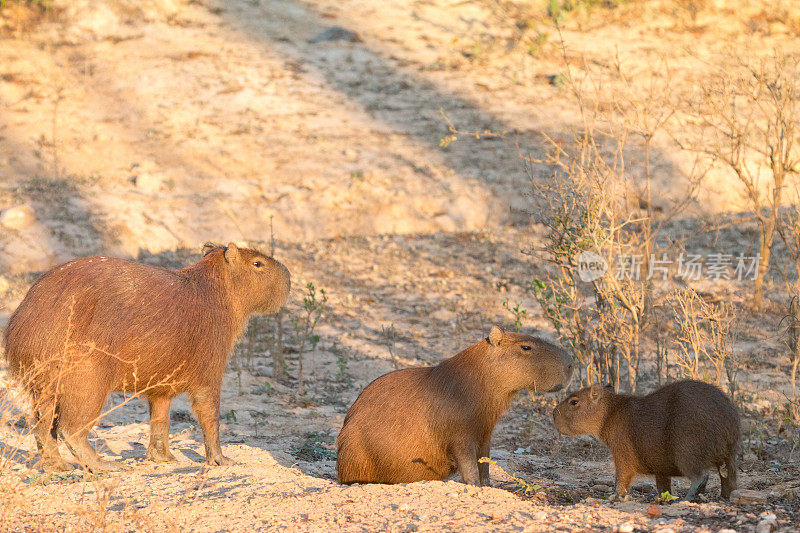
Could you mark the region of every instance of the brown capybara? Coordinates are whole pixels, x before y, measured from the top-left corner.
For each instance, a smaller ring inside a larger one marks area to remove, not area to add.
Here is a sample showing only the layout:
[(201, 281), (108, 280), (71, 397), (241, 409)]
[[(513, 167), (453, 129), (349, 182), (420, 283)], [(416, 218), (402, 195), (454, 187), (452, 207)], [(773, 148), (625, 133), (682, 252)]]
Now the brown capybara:
[(720, 476), (722, 497), (727, 499), (737, 483), (737, 454), (740, 438), (739, 414), (735, 406), (725, 394), (715, 386), (700, 381), (686, 380), (666, 385), (643, 397), (614, 393), (610, 387), (594, 385), (573, 393), (556, 407), (553, 414), (556, 428), (560, 433), (571, 436), (589, 434), (600, 440), (610, 448), (615, 465), (617, 494), (620, 499), (625, 497), (629, 486), (636, 474), (655, 475), (659, 495), (671, 490), (671, 476), (685, 476), (692, 481), (685, 499), (690, 501), (705, 488), (708, 478), (706, 469), (716, 467)]
[(187, 391), (203, 432), (207, 464), (226, 465), (232, 462), (222, 454), (219, 438), (219, 415), (222, 374), (235, 341), (245, 327), (250, 313), (276, 313), (286, 302), (290, 286), (290, 274), (282, 264), (256, 251), (230, 244), (226, 247), (212, 245), (199, 263), (174, 271), (115, 258), (96, 257), (80, 258), (52, 268), (37, 280), (11, 317), (5, 332), (5, 352), (12, 374), (32, 396), (36, 439), (45, 470), (68, 470), (73, 467), (59, 456), (58, 436), (64, 440), (75, 457), (91, 471), (119, 469), (117, 463), (101, 460), (88, 441), (88, 433), (99, 417), (108, 393), (118, 391), (144, 395), (149, 403), (151, 436), (146, 458), (157, 462), (174, 461), (168, 446), (171, 398)]
[(364, 389), (349, 410), (337, 440), (337, 467), (339, 483), (399, 483), (445, 479), (457, 469), (464, 483), (486, 486), (489, 480), (488, 463), (478, 463), (481, 457), (489, 457), (490, 441), (495, 424), (517, 392), (523, 389), (539, 392), (555, 391), (567, 385), (572, 375), (572, 361), (569, 355), (557, 346), (531, 336), (506, 332), (495, 325), (487, 338), (435, 366), (396, 370), (377, 378)]

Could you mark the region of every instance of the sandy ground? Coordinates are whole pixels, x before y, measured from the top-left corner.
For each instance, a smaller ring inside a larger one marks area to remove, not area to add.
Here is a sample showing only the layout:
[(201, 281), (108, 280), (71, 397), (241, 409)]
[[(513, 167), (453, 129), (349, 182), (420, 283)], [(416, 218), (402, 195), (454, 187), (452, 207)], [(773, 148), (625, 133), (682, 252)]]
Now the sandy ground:
[[(276, 256), (292, 270), (294, 285), (288, 314), (295, 317), (307, 281), (326, 290), (329, 301), (318, 329), (320, 344), (306, 358), (307, 395), (298, 399), (295, 379), (275, 380), (269, 355), (275, 320), (253, 322), (230, 363), (223, 391), (222, 441), (237, 466), (205, 469), (201, 436), (183, 397), (173, 403), (173, 448), (178, 464), (158, 467), (143, 461), (147, 438), (146, 407), (136, 399), (109, 414), (96, 430), (96, 443), (131, 470), (97, 477), (43, 477), (35, 468), (23, 402), (17, 402), (0, 430), (2, 489), (15, 496), (0, 511), (0, 525), (7, 530), (356, 530), (674, 530), (753, 530), (772, 513), (779, 530), (796, 530), (799, 506), (797, 435), (781, 430), (782, 405), (789, 391), (779, 308), (740, 319), (736, 350), (747, 355), (742, 405), (745, 416), (741, 485), (767, 493), (768, 503), (739, 507), (719, 500), (718, 481), (712, 476), (709, 496), (698, 503), (662, 505), (660, 519), (645, 514), (655, 490), (644, 477), (631, 502), (608, 503), (613, 470), (607, 450), (590, 439), (557, 438), (549, 417), (558, 397), (521, 395), (495, 430), (491, 487), (471, 488), (454, 481), (391, 486), (342, 487), (335, 483), (335, 438), (347, 408), (367, 382), (396, 367), (436, 363), (485, 336), (491, 324), (513, 325), (503, 301), (528, 309), (523, 328), (552, 336), (526, 286), (546, 269), (523, 252), (542, 241), (541, 229), (530, 226), (527, 176), (511, 145), (491, 138), (439, 145), (448, 132), (442, 112), (463, 129), (510, 131), (534, 157), (544, 152), (541, 133), (567, 139), (577, 118), (570, 94), (552, 80), (564, 68), (555, 30), (541, 17), (519, 43), (514, 2), (402, 1), (384, 5), (363, 1), (98, 1), (55, 2), (59, 11), (24, 31), (5, 20), (0, 38), (0, 210), (25, 203), (34, 208), (36, 223), (22, 230), (0, 230), (0, 328), (40, 271), (67, 258), (103, 252), (178, 269), (196, 260), (203, 241), (251, 241), (267, 248), (272, 234), (277, 240)], [(667, 57), (673, 78), (684, 85), (722, 45), (758, 49), (798, 47), (798, 21), (761, 16), (758, 2), (697, 16), (663, 7), (647, 14), (576, 16), (564, 28), (569, 61), (608, 73), (615, 54), (630, 70), (634, 82), (644, 83), (652, 66)], [(659, 198), (680, 184), (689, 165), (665, 139), (657, 139), (655, 157)], [(738, 208), (740, 197), (724, 175), (714, 175), (694, 209), (704, 215)], [(753, 229), (746, 226), (693, 243), (696, 247), (746, 253)], [(715, 283), (715, 295), (740, 303), (749, 297), (744, 284)], [(290, 376), (296, 376), (297, 342), (288, 319), (283, 322)], [(358, 33), (358, 40), (312, 41), (334, 24)]]

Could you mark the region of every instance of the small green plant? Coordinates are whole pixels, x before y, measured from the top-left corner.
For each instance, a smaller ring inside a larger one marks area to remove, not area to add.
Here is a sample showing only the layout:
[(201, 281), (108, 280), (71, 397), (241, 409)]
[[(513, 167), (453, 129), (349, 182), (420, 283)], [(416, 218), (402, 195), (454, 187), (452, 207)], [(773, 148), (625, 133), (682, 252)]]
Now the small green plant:
[(482, 457), (477, 461), (480, 463), (487, 463), (496, 467), (503, 473), (511, 477), (515, 484), (513, 492), (524, 495), (529, 496), (537, 494), (544, 493), (544, 487), (536, 483), (530, 483), (523, 479), (508, 473), (493, 460), (487, 457)]
[(677, 497), (671, 494), (670, 491), (666, 491), (661, 493), (659, 497), (662, 502), (664, 502), (668, 503), (677, 500)]
[(518, 334), (520, 332), (522, 325), (522, 320), (527, 314), (527, 309), (521, 307), (522, 303), (517, 303), (513, 308), (507, 298), (502, 304), (505, 309), (514, 316), (514, 324), (515, 330)]
[(298, 346), (298, 396), (304, 395), (303, 384), (303, 357), (306, 346), (310, 344), (314, 351), (320, 340), (320, 336), (314, 334), (314, 330), (320, 319), (326, 306), (327, 300), (327, 296), (324, 289), (317, 289), (311, 281), (306, 284), (306, 294), (303, 299), (302, 316), (292, 320), (297, 338)]
[(231, 409), (224, 415), (224, 419), (229, 423), (238, 421), (237, 420), (236, 410)]
[(323, 432), (310, 432), (305, 435), (304, 440), (299, 449), (292, 454), (296, 457), (301, 460), (312, 462), (336, 459), (336, 454), (329, 448), (333, 443), (333, 438), (329, 435)]

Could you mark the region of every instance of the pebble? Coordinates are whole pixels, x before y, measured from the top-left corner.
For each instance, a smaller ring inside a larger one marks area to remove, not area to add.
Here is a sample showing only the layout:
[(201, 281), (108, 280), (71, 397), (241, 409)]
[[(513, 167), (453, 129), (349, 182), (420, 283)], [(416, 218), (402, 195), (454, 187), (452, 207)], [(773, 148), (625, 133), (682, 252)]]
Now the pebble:
[(591, 487), (591, 490), (599, 492), (611, 492), (612, 488), (610, 486), (602, 484), (596, 484)]
[(35, 223), (36, 217), (34, 210), (30, 205), (24, 204), (3, 210), (0, 214), (0, 225), (7, 229), (18, 230), (26, 229)]
[(634, 531), (635, 527), (632, 523), (626, 522), (624, 523), (618, 524), (618, 525), (614, 527), (614, 531), (620, 533), (631, 533)]
[(129, 178), (129, 181), (135, 184), (136, 188), (146, 193), (156, 193), (161, 189), (162, 181), (158, 176), (147, 172), (143, 172)]
[(718, 533), (737, 533), (736, 529), (724, 528), (718, 531)]
[(538, 512), (533, 516), (534, 520), (541, 521), (543, 521), (547, 519), (548, 515), (545, 511), (541, 511), (539, 512)]
[(647, 509), (647, 513), (650, 517), (655, 518), (656, 518), (662, 515), (661, 508), (657, 505), (650, 505)]
[(756, 527), (756, 533), (769, 533), (775, 529), (777, 525), (775, 520), (761, 520)]
[(352, 31), (346, 29), (340, 26), (335, 25), (327, 28), (308, 42), (314, 44), (327, 41), (361, 42), (362, 41), (358, 34)]
[(761, 504), (766, 503), (767, 499), (767, 494), (763, 492), (746, 489), (738, 489), (731, 492), (730, 497), (730, 502), (738, 505)]

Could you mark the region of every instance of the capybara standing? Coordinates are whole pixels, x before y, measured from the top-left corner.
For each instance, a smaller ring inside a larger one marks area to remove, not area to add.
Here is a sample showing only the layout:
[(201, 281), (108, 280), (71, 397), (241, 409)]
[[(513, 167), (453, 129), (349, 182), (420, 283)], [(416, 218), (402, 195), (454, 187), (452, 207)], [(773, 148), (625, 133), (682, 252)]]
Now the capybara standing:
[(739, 414), (735, 406), (725, 394), (715, 386), (700, 381), (686, 380), (666, 385), (643, 397), (615, 394), (612, 389), (597, 384), (572, 394), (556, 407), (553, 414), (556, 428), (561, 433), (572, 436), (587, 434), (594, 436), (610, 448), (615, 465), (617, 495), (623, 499), (636, 473), (655, 475), (658, 494), (671, 490), (671, 476), (685, 476), (692, 481), (685, 499), (690, 501), (705, 488), (708, 477), (706, 469), (715, 467), (720, 475), (722, 497), (727, 499), (736, 486), (737, 474), (737, 454), (740, 438)]
[(435, 366), (397, 370), (377, 378), (364, 389), (349, 410), (337, 440), (337, 467), (339, 483), (401, 483), (425, 480), (443, 480), (457, 469), (465, 484), (486, 485), (489, 480), (489, 463), (478, 463), (481, 457), (489, 457), (490, 441), (495, 424), (517, 392), (523, 389), (539, 392), (555, 391), (566, 385), (572, 377), (572, 360), (568, 354), (553, 344), (527, 335), (506, 332), (494, 326), (487, 338)]
[(174, 271), (115, 258), (96, 257), (80, 258), (55, 267), (38, 279), (11, 317), (5, 332), (5, 352), (12, 374), (32, 396), (37, 446), (46, 470), (68, 470), (73, 467), (59, 456), (57, 438), (61, 437), (78, 460), (92, 471), (118, 469), (116, 463), (102, 460), (88, 442), (88, 433), (100, 416), (105, 399), (112, 390), (144, 395), (149, 402), (151, 438), (146, 458), (159, 462), (175, 460), (168, 448), (171, 398), (187, 391), (203, 432), (207, 464), (223, 465), (232, 462), (222, 455), (219, 438), (219, 415), (222, 375), (234, 343), (245, 327), (250, 313), (276, 313), (286, 302), (290, 286), (289, 272), (282, 264), (254, 250), (229, 246), (212, 246), (199, 263)]

